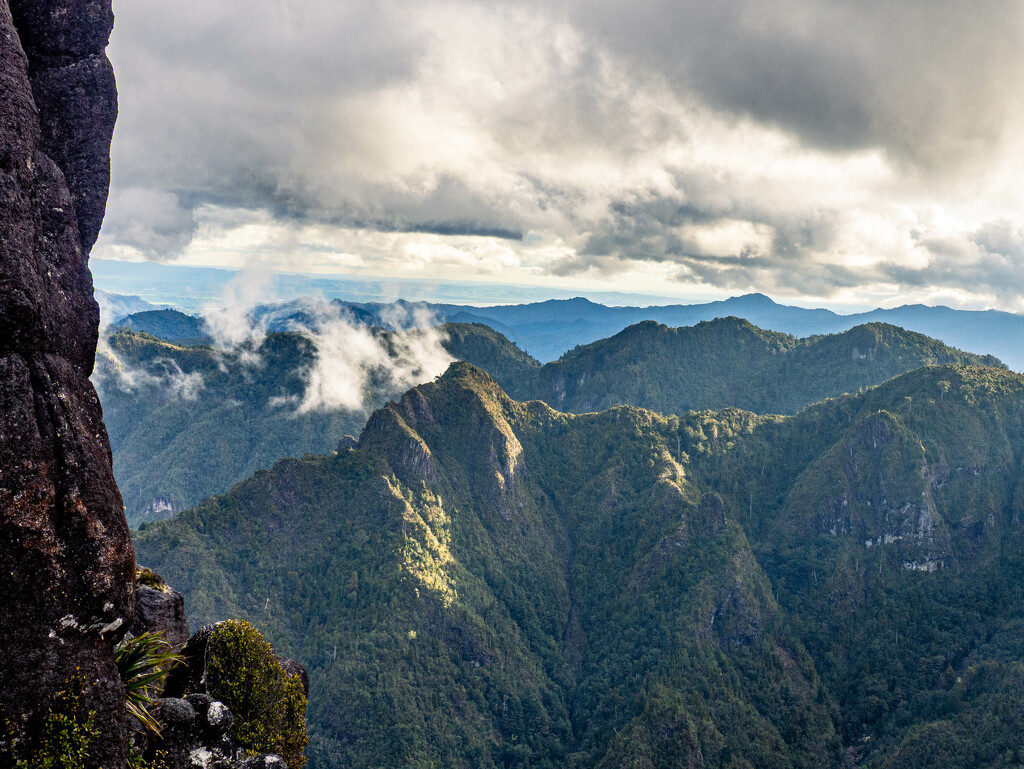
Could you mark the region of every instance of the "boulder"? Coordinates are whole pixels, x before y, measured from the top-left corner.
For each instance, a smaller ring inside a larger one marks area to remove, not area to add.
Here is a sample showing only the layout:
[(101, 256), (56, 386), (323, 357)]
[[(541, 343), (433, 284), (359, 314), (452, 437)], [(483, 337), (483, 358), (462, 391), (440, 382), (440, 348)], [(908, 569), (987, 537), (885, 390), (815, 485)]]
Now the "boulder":
[(266, 755), (253, 757), (240, 761), (237, 765), (237, 769), (287, 769), (287, 765), (283, 758), (274, 754), (268, 754)]
[(137, 636), (145, 632), (164, 632), (166, 640), (176, 648), (180, 648), (189, 640), (189, 625), (185, 614), (184, 600), (181, 594), (168, 586), (154, 587), (138, 583), (136, 590), (135, 614), (129, 629), (132, 634)]
[(224, 704), (203, 693), (194, 693), (182, 698), (161, 698), (152, 710), (163, 726), (161, 737), (150, 737), (147, 753), (148, 760), (154, 760), (159, 755), (166, 769), (287, 769), (286, 761), (274, 754), (251, 756), (239, 749), (227, 733), (234, 720), (232, 713)]
[(196, 746), (195, 731), (196, 713), (191, 704), (184, 699), (176, 698), (163, 698), (158, 700), (151, 711), (162, 727), (161, 738), (151, 740), (151, 751), (163, 751), (165, 763), (168, 769), (186, 769), (191, 763), (190, 756)]

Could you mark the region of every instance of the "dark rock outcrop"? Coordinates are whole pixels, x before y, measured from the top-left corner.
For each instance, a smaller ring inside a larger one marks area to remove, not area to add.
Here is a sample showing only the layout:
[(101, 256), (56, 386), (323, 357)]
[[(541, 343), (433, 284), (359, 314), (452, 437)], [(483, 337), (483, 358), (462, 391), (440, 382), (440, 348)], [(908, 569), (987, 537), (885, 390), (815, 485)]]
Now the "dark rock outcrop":
[(189, 640), (190, 634), (182, 595), (149, 570), (144, 569), (139, 573), (152, 575), (151, 584), (143, 584), (141, 578), (136, 587), (136, 598), (134, 618), (129, 628), (131, 634), (137, 636), (147, 632), (163, 632), (166, 640), (173, 646), (179, 649)]
[(249, 755), (247, 751), (239, 748), (227, 733), (233, 722), (233, 715), (225, 705), (205, 694), (191, 694), (183, 698), (164, 698), (158, 701), (155, 711), (164, 725), (161, 739), (153, 739), (149, 752), (154, 759), (159, 751), (161, 760), (168, 769), (288, 769), (285, 761), (276, 754)]
[(98, 401), (90, 381), (99, 319), (86, 258), (102, 221), (109, 178), (109, 145), (117, 110), (114, 78), (104, 51), (113, 21), (109, 0), (0, 0), (0, 596), (0, 706), (13, 737), (23, 748), (30, 747), (57, 692), (73, 677), (81, 681), (81, 710), (94, 712), (100, 736), (90, 747), (89, 767), (123, 767), (126, 754), (124, 695), (113, 660), (112, 646), (132, 618), (134, 559), (121, 501), (111, 470), (110, 451)]
[[(249, 761), (246, 751), (240, 750), (227, 733), (233, 722), (233, 717), (229, 709), (222, 703), (204, 694), (193, 694), (183, 698), (163, 698), (157, 701), (154, 712), (163, 725), (161, 738), (152, 738), (147, 752), (151, 759), (157, 758), (157, 750), (162, 764), (169, 769), (236, 769)], [(271, 756), (279, 761), (278, 756)]]

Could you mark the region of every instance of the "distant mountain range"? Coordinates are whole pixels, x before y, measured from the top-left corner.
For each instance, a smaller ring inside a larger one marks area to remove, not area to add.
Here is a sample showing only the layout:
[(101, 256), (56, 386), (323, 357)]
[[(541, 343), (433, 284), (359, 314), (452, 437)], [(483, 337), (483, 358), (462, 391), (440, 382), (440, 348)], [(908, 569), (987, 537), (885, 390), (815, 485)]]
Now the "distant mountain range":
[(305, 663), (310, 675), (310, 768), (379, 766), (544, 769), (819, 767), (982, 769), (1021, 765), (1024, 746), (1024, 377), (993, 367), (927, 366), (873, 388), (811, 406), (793, 417), (761, 416), (730, 408), (668, 416), (627, 406), (573, 417), (538, 402), (516, 403), (482, 370), (459, 362), (435, 382), (417, 387), (372, 415), (357, 445), (333, 455), (284, 460), (197, 508), (147, 528), (135, 541), (138, 558), (184, 591), (195, 624), (237, 615), (259, 622), (279, 650)]
[[(344, 434), (359, 434), (368, 414), (402, 391), (382, 375), (369, 376), (358, 408), (296, 412), (318, 353), (310, 339), (292, 332), (271, 333), (262, 343), (226, 352), (202, 346), (204, 328), (199, 320), (168, 309), (131, 315), (108, 339), (109, 355), (101, 355), (96, 378), (112, 447), (115, 472), (132, 526), (167, 517), (222, 491), (281, 457), (329, 452)], [(1001, 365), (997, 359), (960, 352), (925, 336), (882, 324), (868, 324), (840, 334), (802, 339), (761, 329), (734, 317), (674, 330), (646, 320), (614, 336), (571, 351), (558, 361), (543, 365), (487, 325), (450, 323), (440, 327), (443, 348), (451, 358), (469, 362), (489, 372), (505, 390), (521, 400), (542, 400), (562, 411), (587, 412), (624, 404), (670, 413), (736, 407), (760, 413), (794, 413), (811, 403), (878, 384), (896, 375), (929, 364)], [(382, 341), (396, 332), (378, 330)], [(157, 332), (175, 341), (156, 339)]]
[(123, 319), (126, 315), (157, 309), (155, 306), (137, 296), (111, 293), (96, 288), (93, 295), (100, 307), (101, 317), (101, 325), (105, 326)]
[[(580, 298), (498, 306), (476, 306), (398, 301), (391, 303), (364, 303), (335, 300), (336, 305), (352, 315), (354, 321), (368, 325), (389, 325), (396, 315), (422, 313), (438, 322), (483, 323), (503, 334), (541, 362), (553, 361), (574, 347), (612, 336), (627, 327), (648, 319), (672, 327), (691, 326), (700, 322), (731, 316), (741, 318), (761, 328), (801, 337), (842, 332), (866, 323), (885, 323), (930, 336), (956, 348), (977, 354), (996, 356), (1014, 370), (1024, 372), (1024, 316), (998, 311), (964, 311), (916, 304), (843, 316), (826, 309), (808, 309), (778, 304), (758, 293), (705, 304), (640, 307), (611, 307)], [(276, 330), (286, 330), (288, 313), (276, 305), (254, 309), (254, 315), (273, 314)], [(163, 334), (142, 326), (132, 326), (166, 338)], [(295, 303), (295, 314), (302, 315), (301, 303)]]
[[(998, 357), (1014, 370), (1024, 370), (1024, 316), (996, 311), (975, 312), (919, 305), (910, 305), (888, 310), (880, 309), (849, 315), (840, 315), (824, 309), (807, 309), (777, 304), (764, 295), (751, 294), (708, 304), (643, 307), (607, 307), (584, 299), (554, 300), (532, 304), (495, 307), (428, 306), (440, 319), (458, 322), (482, 322), (492, 326), (543, 362), (556, 359), (573, 347), (607, 337), (644, 320), (652, 320), (671, 327), (691, 326), (699, 322), (732, 316), (744, 319), (761, 328), (802, 337), (841, 332), (866, 323), (886, 323), (927, 335), (959, 349)], [(375, 309), (378, 305), (358, 305), (363, 310)]]
[(517, 397), (539, 398), (559, 410), (577, 413), (602, 410), (625, 403), (665, 413), (680, 414), (690, 410), (738, 408), (760, 413), (794, 414), (813, 402), (866, 388), (923, 365), (960, 364), (1002, 366), (997, 358), (961, 352), (926, 336), (886, 324), (870, 323), (839, 333), (800, 339), (783, 333), (767, 331), (738, 318), (723, 318), (683, 328), (670, 328), (648, 320), (629, 327), (610, 338), (573, 349), (557, 361), (542, 366), (528, 387), (513, 389)]

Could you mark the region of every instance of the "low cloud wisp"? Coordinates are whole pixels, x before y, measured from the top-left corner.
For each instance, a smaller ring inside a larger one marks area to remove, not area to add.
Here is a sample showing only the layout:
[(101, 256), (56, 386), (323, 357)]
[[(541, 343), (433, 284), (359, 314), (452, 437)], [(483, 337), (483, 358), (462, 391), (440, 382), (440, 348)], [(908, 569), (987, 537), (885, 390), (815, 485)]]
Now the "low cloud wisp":
[(260, 365), (259, 350), (272, 328), (299, 334), (310, 343), (314, 352), (314, 363), (299, 372), (304, 382), (302, 397), (277, 397), (272, 405), (291, 405), (297, 413), (366, 410), (376, 393), (395, 394), (440, 375), (453, 360), (443, 346), (444, 338), (430, 314), (397, 307), (389, 310), (382, 319), (383, 329), (360, 324), (338, 304), (319, 298), (306, 297), (288, 302), (267, 305), (260, 302), (268, 298), (271, 287), (270, 276), (244, 271), (226, 287), (222, 302), (209, 304), (202, 314), (217, 349), (233, 352), (238, 362), (256, 367)]
[(442, 345), (444, 340), (441, 332), (424, 317), (407, 317), (406, 323), (384, 333), (356, 324), (334, 305), (328, 305), (333, 311), (321, 316), (317, 329), (307, 327), (296, 329), (310, 340), (316, 351), (316, 362), (307, 372), (305, 393), (296, 406), (297, 413), (341, 410), (356, 411), (365, 407), (368, 387), (375, 383), (387, 392), (399, 392), (440, 375), (453, 360)]

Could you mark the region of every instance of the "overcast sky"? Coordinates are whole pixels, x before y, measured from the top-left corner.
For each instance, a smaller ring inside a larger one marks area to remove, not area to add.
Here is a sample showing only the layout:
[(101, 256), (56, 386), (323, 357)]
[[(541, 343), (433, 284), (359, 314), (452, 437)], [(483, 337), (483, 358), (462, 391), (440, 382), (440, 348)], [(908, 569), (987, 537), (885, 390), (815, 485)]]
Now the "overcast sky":
[(374, 1), (344, 0), (120, 0), (110, 52), (117, 74), (121, 108), (113, 152), (113, 185), (104, 230), (93, 256), (291, 270), (497, 281), (702, 297), (761, 291), (785, 302), (892, 306), (911, 301), (1024, 311), (1024, 3), (1013, 0), (741, 0)]

